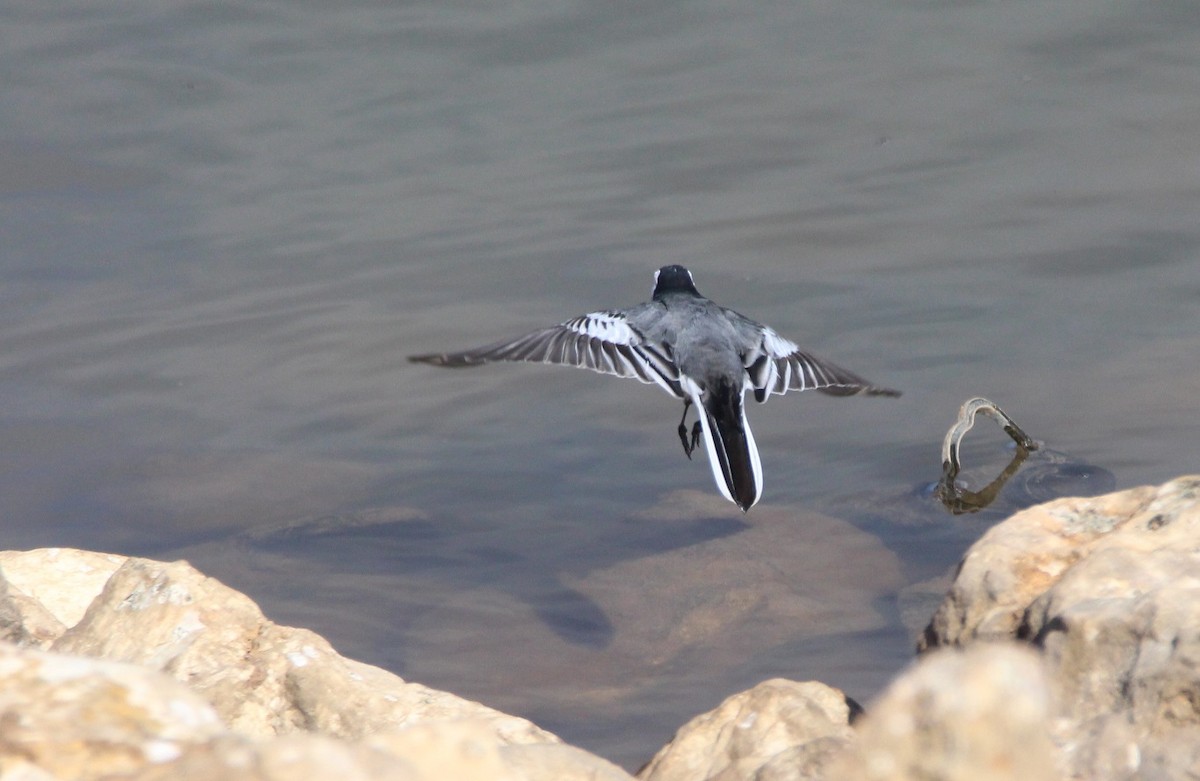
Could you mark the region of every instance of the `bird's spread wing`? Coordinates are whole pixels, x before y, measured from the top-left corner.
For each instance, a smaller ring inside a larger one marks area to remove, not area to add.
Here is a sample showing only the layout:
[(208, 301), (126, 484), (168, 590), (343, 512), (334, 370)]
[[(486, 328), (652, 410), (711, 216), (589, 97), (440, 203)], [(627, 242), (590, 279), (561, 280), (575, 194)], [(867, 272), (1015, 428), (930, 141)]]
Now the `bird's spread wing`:
[(852, 372), (803, 351), (797, 345), (766, 326), (758, 326), (760, 337), (742, 358), (747, 371), (746, 390), (753, 390), (756, 401), (763, 403), (770, 394), (783, 394), (790, 390), (817, 390), (830, 395), (844, 396), (860, 394), (890, 396), (900, 396), (899, 390), (875, 386)]
[(530, 333), (515, 339), (461, 352), (412, 356), (408, 360), (448, 367), (469, 367), (491, 362), (532, 362), (572, 366), (659, 385), (674, 395), (679, 395), (679, 372), (665, 347), (647, 341), (628, 321), (626, 315), (619, 311), (601, 311), (580, 316), (555, 326)]

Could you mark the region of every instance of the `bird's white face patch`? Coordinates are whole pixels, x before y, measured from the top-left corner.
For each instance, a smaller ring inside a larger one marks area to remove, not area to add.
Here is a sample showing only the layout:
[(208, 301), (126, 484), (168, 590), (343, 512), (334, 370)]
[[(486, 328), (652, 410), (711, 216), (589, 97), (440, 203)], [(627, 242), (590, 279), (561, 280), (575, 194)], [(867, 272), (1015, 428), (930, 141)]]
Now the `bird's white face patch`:
[[(661, 269), (654, 271), (654, 285), (651, 290), (652, 294), (658, 290), (658, 285), (661, 273)], [(684, 269), (689, 279), (689, 283), (694, 287), (695, 285), (693, 273), (688, 269)]]

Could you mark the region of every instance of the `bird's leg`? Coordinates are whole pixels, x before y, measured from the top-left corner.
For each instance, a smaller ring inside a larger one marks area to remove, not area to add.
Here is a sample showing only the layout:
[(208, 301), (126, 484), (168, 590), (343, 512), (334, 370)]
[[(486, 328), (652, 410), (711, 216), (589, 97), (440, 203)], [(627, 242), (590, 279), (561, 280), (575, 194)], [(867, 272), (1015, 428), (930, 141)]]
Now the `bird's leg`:
[(691, 460), (691, 454), (696, 445), (697, 441), (693, 432), (693, 439), (690, 445), (689, 444), (686, 422), (687, 415), (692, 403), (690, 399), (685, 399), (684, 411), (677, 430), (686, 456)]

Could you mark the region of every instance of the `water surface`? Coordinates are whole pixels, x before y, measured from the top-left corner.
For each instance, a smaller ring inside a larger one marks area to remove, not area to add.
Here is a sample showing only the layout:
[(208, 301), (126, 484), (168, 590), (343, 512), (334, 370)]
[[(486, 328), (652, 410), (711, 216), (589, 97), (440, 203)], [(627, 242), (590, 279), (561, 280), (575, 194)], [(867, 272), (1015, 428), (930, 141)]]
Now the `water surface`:
[[(344, 653), (525, 716), (631, 768), (643, 762), (687, 718), (767, 676), (824, 680), (866, 700), (908, 659), (912, 639), (900, 595), (944, 572), (998, 513), (949, 518), (913, 497), (938, 475), (939, 439), (966, 397), (990, 396), (1037, 438), (1131, 487), (1196, 470), (1200, 214), (1200, 16), (1190, 3), (894, 2), (723, 4), (260, 4), (66, 3), (5, 8), (0, 156), (0, 491), (5, 547), (74, 546), (189, 560), (257, 599), (271, 618), (320, 630)], [(405, 363), (406, 354), (466, 347), (648, 296), (653, 269), (671, 262), (690, 266), (702, 291), (905, 396), (899, 400), (785, 396), (750, 411), (767, 472), (764, 501), (744, 518), (717, 495), (706, 464), (685, 460), (674, 432), (680, 405), (654, 388), (577, 371), (521, 366), (452, 373)]]

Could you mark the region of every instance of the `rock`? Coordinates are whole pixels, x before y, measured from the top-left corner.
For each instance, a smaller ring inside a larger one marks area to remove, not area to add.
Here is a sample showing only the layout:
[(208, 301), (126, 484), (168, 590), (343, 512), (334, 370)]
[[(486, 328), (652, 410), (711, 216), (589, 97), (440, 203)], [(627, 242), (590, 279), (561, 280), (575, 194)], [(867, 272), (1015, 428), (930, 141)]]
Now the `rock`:
[(1091, 499), (1063, 499), (1026, 510), (993, 528), (967, 553), (951, 589), (922, 637), (921, 650), (999, 638), (1021, 638), (1042, 650), (1060, 718), (1054, 736), (1062, 751), (1063, 766), (1074, 776), (1095, 778), (1174, 777), (1200, 773), (1200, 543), (1200, 477), (1183, 477), (1158, 487), (1143, 487)]
[(551, 781), (633, 781), (632, 777), (618, 766), (576, 747), (564, 744), (539, 743), (505, 745), (500, 747), (500, 756), (506, 768), (515, 773), (518, 778)]
[(225, 730), (215, 710), (197, 694), (163, 675), (136, 666), (56, 654), (0, 643), (0, 675), (5, 683), (0, 689), (0, 767), (6, 780), (19, 770), (36, 779), (35, 771), (63, 779), (87, 779), (130, 772), (149, 763), (177, 757), (189, 745), (203, 744)]
[[(0, 551), (0, 569), (5, 583), (0, 600), (0, 627), (10, 627), (17, 636), (6, 636), (10, 641), (46, 648), (69, 627), (78, 622), (110, 576), (126, 559), (122, 556), (69, 549), (49, 548), (24, 552), (18, 551)], [(6, 618), (4, 605), (12, 612)]]
[(943, 650), (927, 656), (893, 682), (860, 722), (858, 742), (831, 766), (824, 778), (863, 781), (887, 780), (894, 781), (937, 779), (941, 781), (1039, 781), (1059, 778), (1049, 734), (1051, 727), (1051, 702), (1042, 663), (1034, 652), (1017, 646), (983, 645), (963, 651)]
[[(1021, 626), (1030, 605), (1059, 582), (1073, 566), (1107, 550), (1125, 550), (1142, 554), (1149, 560), (1175, 551), (1187, 555), (1200, 532), (1200, 512), (1197, 508), (1197, 497), (1200, 493), (1200, 476), (1179, 478), (1160, 487), (1143, 487), (1092, 498), (1067, 498), (1028, 508), (990, 529), (965, 555), (951, 589), (921, 638), (919, 650), (945, 645), (960, 645), (978, 639), (1005, 639), (1030, 630)], [(1123, 593), (1146, 585), (1116, 578), (1105, 583), (1106, 593)]]
[(256, 741), (230, 736), (190, 748), (173, 762), (145, 767), (131, 778), (137, 781), (173, 781), (184, 777), (190, 781), (285, 781), (334, 778), (343, 781), (633, 781), (624, 771), (582, 750), (560, 744), (503, 745), (497, 742), (488, 722), (460, 721), (434, 725), (429, 724), (349, 742), (312, 735), (291, 735)]
[(146, 766), (128, 778), (132, 781), (172, 781), (183, 778), (193, 781), (294, 781), (335, 778), (339, 781), (633, 781), (624, 771), (577, 748), (558, 744), (501, 745), (495, 741), (489, 724), (482, 722), (459, 721), (445, 724), (420, 726), (350, 742), (312, 735), (289, 735), (255, 742), (240, 736), (228, 736), (186, 749), (175, 761)]
[[(258, 737), (306, 730), (349, 739), (433, 720), (480, 719), (492, 722), (498, 738), (505, 742), (557, 742), (557, 738), (526, 721), (440, 691), (407, 682), (382, 669), (343, 658), (323, 638), (307, 630), (279, 626), (268, 620), (248, 597), (195, 570), (185, 562), (164, 563), (130, 557), (117, 567), (79, 621), (51, 644), (54, 651), (133, 663), (165, 672), (205, 697), (232, 729)], [(43, 572), (44, 579), (56, 576), (52, 570)]]
[(822, 778), (821, 771), (825, 763), (852, 739), (853, 732), (849, 724), (853, 708), (844, 693), (820, 683), (772, 679), (728, 698), (715, 709), (692, 719), (677, 732), (673, 740), (657, 753), (637, 776), (644, 781), (732, 781), (739, 779), (782, 781)]
[(0, 688), (0, 774), (5, 779), (90, 781), (96, 779), (251, 781), (290, 781), (294, 779), (327, 778), (350, 781), (633, 781), (624, 771), (577, 748), (555, 743), (506, 744), (498, 740), (493, 720), (461, 720), (437, 722), (371, 735), (354, 742), (305, 732), (260, 739), (228, 730), (210, 703), (164, 674), (138, 666), (0, 644), (0, 672), (6, 684)]
[(427, 725), (350, 742), (312, 735), (292, 735), (257, 741), (231, 736), (194, 747), (172, 762), (146, 767), (131, 778), (137, 781), (172, 781), (183, 778), (193, 781), (301, 781), (305, 779), (336, 779), (340, 781), (512, 781), (551, 781), (555, 777), (525, 775), (507, 765), (488, 725), (476, 722), (460, 722), (444, 725)]
[(339, 781), (358, 779), (474, 779), (630, 781), (618, 767), (571, 746), (527, 721), (402, 679), (378, 668), (345, 659), (313, 632), (274, 625), (247, 597), (198, 572), (185, 562), (166, 563), (62, 549), (0, 554), (0, 630), (11, 642), (0, 642), (0, 773), (5, 778), (173, 778), (288, 779), (338, 776)]
[(0, 641), (24, 646), (45, 647), (66, 628), (37, 602), (0, 579)]
[[(388, 751), (316, 735), (292, 735), (257, 741), (238, 736), (230, 735), (190, 749), (173, 761), (146, 765), (122, 778), (122, 781), (175, 781), (182, 778), (191, 781), (300, 781), (304, 779), (336, 779), (340, 781), (422, 781), (425, 777), (397, 756)], [(506, 780), (497, 764), (487, 762), (490, 757), (475, 759), (469, 770), (461, 768), (463, 779), (475, 779), (481, 776), (464, 774), (485, 765), (487, 772), (497, 772), (497, 778)]]

